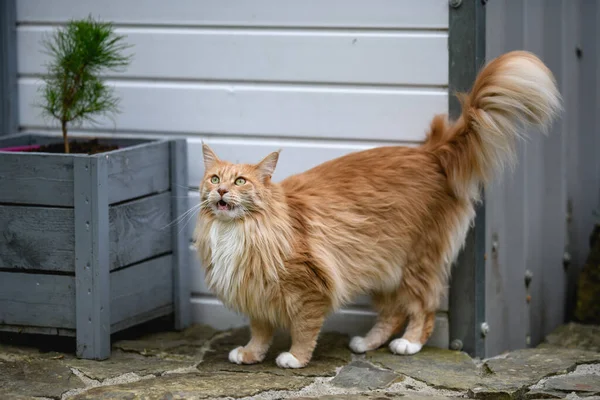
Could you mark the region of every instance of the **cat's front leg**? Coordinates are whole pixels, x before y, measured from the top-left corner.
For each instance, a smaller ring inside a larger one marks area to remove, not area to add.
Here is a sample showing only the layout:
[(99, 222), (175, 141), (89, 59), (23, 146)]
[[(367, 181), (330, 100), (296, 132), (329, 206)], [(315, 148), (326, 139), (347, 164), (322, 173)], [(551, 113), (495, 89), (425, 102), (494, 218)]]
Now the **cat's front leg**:
[(302, 368), (308, 365), (312, 357), (312, 355), (317, 343), (318, 336), (325, 318), (325, 313), (315, 311), (313, 315), (302, 315), (292, 319), (291, 328), (292, 345), (289, 352), (284, 352), (279, 355), (276, 360), (277, 365), (282, 368)]
[(255, 364), (263, 361), (270, 346), (272, 341), (274, 329), (270, 324), (255, 320), (250, 320), (251, 338), (247, 345), (233, 349), (229, 354), (229, 361), (238, 364)]

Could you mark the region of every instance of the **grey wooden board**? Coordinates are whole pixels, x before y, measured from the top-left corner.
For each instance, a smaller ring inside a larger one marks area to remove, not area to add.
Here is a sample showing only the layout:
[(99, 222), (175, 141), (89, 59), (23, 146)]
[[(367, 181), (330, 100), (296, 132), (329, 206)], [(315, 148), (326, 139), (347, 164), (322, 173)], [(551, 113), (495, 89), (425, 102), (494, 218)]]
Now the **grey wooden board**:
[(75, 233), (76, 237), (75, 249), (76, 297), (76, 327), (77, 331), (76, 352), (78, 357), (90, 359), (106, 359), (110, 354), (110, 318), (111, 312), (109, 298), (110, 288), (109, 273), (109, 212), (107, 174), (108, 168), (106, 158), (102, 157), (75, 158), (74, 167)]
[(0, 203), (11, 203), (56, 206), (73, 206), (73, 159), (78, 156), (45, 154), (0, 152)]
[(16, 0), (5, 0), (0, 5), (0, 135), (12, 133), (17, 131), (19, 123), (18, 112), (17, 69), (17, 45), (16, 22)]
[[(581, 16), (582, 2), (578, 0), (571, 6), (565, 7), (565, 38), (564, 63), (565, 67), (564, 76), (564, 88), (562, 92), (565, 110), (563, 120), (565, 124), (564, 129), (566, 142), (565, 178), (567, 185), (567, 211), (571, 216), (567, 218), (567, 233), (565, 249), (570, 255), (571, 261), (567, 266), (567, 312), (566, 319), (572, 319), (576, 301), (576, 294), (578, 271), (583, 262), (584, 255), (581, 250), (588, 248), (578, 244), (576, 232), (579, 225), (579, 207), (573, 209), (582, 186), (581, 177), (578, 171), (578, 166), (580, 162), (578, 147), (579, 143), (579, 136), (586, 133), (580, 115), (580, 103), (588, 104), (589, 99), (583, 99), (581, 95), (581, 66), (590, 62), (590, 57), (578, 58), (576, 52), (569, 54), (579, 47), (582, 51), (582, 31), (595, 28), (589, 26), (589, 22), (582, 28)], [(584, 43), (588, 43), (594, 38), (586, 38)], [(582, 158), (581, 162), (585, 165), (586, 160)], [(586, 189), (583, 193), (590, 194)], [(600, 57), (600, 52), (596, 57)], [(596, 129), (600, 129), (599, 124)]]
[(594, 212), (600, 211), (600, 152), (600, 114), (599, 110), (600, 102), (600, 49), (598, 48), (600, 32), (600, 5), (594, 1), (579, 1), (580, 17), (578, 23), (580, 31), (579, 46), (582, 52), (582, 56), (578, 61), (578, 94), (579, 98), (577, 110), (573, 110), (578, 120), (577, 138), (569, 142), (574, 148), (569, 161), (570, 176), (569, 189), (569, 198), (572, 204), (572, 218), (570, 229), (570, 250), (572, 257), (571, 267), (574, 271), (571, 278), (575, 280), (584, 264), (589, 251), (589, 237), (595, 224), (599, 218), (594, 216)]
[(0, 324), (74, 329), (76, 325), (75, 320), (75, 278), (70, 276), (35, 274), (0, 271)]
[(109, 203), (111, 204), (167, 190), (170, 186), (169, 153), (169, 143), (165, 141), (157, 141), (138, 145), (114, 151), (107, 154), (101, 154), (96, 157), (105, 157), (108, 161), (108, 183)]
[(74, 251), (75, 245), (73, 209), (20, 206), (10, 206), (0, 205), (0, 269), (23, 269), (74, 272)]
[[(485, 357), (485, 343), (479, 327), (485, 320), (485, 241), (486, 223), (485, 214), (486, 200), (485, 195), (480, 203), (475, 206), (475, 218), (456, 261), (452, 267), (452, 275), (449, 292), (449, 311), (451, 316), (449, 330), (450, 340), (461, 345), (457, 347), (474, 357)], [(484, 2), (468, 1), (457, 7), (450, 8), (448, 49), (449, 55), (449, 90), (451, 94), (469, 91), (484, 61), (486, 44), (485, 29), (486, 24)], [(448, 105), (450, 117), (456, 120), (462, 113), (461, 105), (456, 96), (450, 96)]]
[[(545, 198), (542, 222), (544, 226), (543, 231), (549, 235), (540, 247), (543, 248), (541, 268), (543, 283), (543, 332), (531, 343), (536, 345), (558, 326), (565, 321), (567, 296), (567, 276), (563, 264), (563, 258), (566, 242), (566, 215), (567, 203), (566, 158), (567, 138), (564, 128), (564, 114), (560, 115), (549, 133), (549, 137), (544, 140), (544, 170), (545, 174), (543, 194)], [(566, 28), (566, 21), (564, 8), (571, 6), (563, 1), (545, 4), (545, 26), (544, 59), (555, 75), (559, 89), (563, 93), (566, 87), (564, 61), (567, 57), (572, 57), (572, 50), (565, 48), (566, 44), (563, 40)], [(560, 46), (555, 45), (562, 42)]]
[[(523, 146), (519, 145), (519, 166), (513, 171), (508, 170), (486, 189), (487, 211), (487, 242), (486, 246), (487, 260), (486, 299), (486, 321), (490, 327), (490, 331), (485, 340), (486, 356), (493, 356), (507, 350), (525, 347), (527, 327), (527, 316), (524, 281), (524, 264), (525, 258), (523, 241), (524, 225), (523, 201), (524, 179)], [(486, 39), (488, 40), (486, 53), (489, 60), (505, 52), (522, 46), (523, 22), (522, 1), (497, 0), (486, 5), (487, 20)], [(491, 249), (495, 241), (497, 245), (497, 251)]]
[[(526, 211), (525, 242), (525, 261), (524, 268), (532, 274), (532, 280), (526, 291), (532, 300), (529, 304), (525, 305), (527, 322), (527, 333), (535, 344), (542, 335), (543, 330), (541, 318), (541, 308), (545, 305), (542, 296), (544, 276), (542, 261), (543, 250), (541, 246), (544, 241), (543, 237), (550, 232), (543, 232), (543, 211), (546, 200), (541, 192), (544, 186), (544, 165), (543, 160), (544, 142), (550, 138), (542, 138), (539, 130), (529, 129), (527, 133), (530, 138), (524, 147), (525, 157), (523, 165), (526, 183), (523, 188), (525, 195), (523, 206)], [(543, 29), (544, 23), (543, 0), (533, 0), (521, 4), (525, 18), (523, 22), (523, 47), (543, 57), (544, 34)], [(523, 286), (524, 280), (518, 283)]]
[(174, 308), (173, 304), (169, 304), (152, 310), (136, 314), (126, 319), (124, 319), (114, 324), (111, 324), (111, 332), (115, 333), (123, 330), (160, 317), (169, 315), (174, 313)]
[(75, 330), (71, 329), (67, 329), (47, 328), (26, 326), (12, 325), (0, 325), (0, 331), (6, 332), (10, 332), (22, 334), (40, 334), (54, 336), (60, 336), (75, 337)]
[(33, 135), (29, 134), (10, 134), (0, 138), (0, 149), (8, 147), (34, 144), (33, 141)]
[[(75, 254), (74, 213), (73, 209), (23, 206), (0, 206), (0, 269), (21, 269), (75, 272)], [(171, 192), (165, 192), (160, 194), (111, 207), (109, 213), (110, 224), (109, 229), (110, 269), (117, 269), (172, 250), (171, 236)]]
[(110, 270), (116, 269), (168, 252), (172, 251), (172, 233), (169, 225), (172, 221), (171, 212), (171, 203), (173, 195), (170, 191), (110, 207), (109, 211), (110, 229), (109, 237), (110, 241)]
[(181, 139), (170, 143), (170, 174), (171, 182), (172, 218), (179, 221), (171, 225), (172, 233), (171, 237), (172, 241), (174, 273), (173, 279), (174, 285), (175, 326), (178, 330), (186, 327), (191, 323), (190, 304), (191, 287), (190, 276), (190, 262), (188, 249), (190, 238), (183, 222), (178, 220), (177, 217), (187, 211), (188, 201), (186, 197), (187, 193), (188, 179), (188, 170), (187, 149), (186, 140)]
[(172, 255), (166, 255), (120, 270), (110, 273), (110, 300), (111, 315), (110, 319), (111, 325), (118, 324), (119, 322), (173, 303), (173, 276)]
[[(91, 156), (71, 154), (23, 153), (0, 152), (0, 203), (10, 203), (61, 206), (73, 206), (73, 159), (78, 158), (86, 158)], [(109, 202), (112, 204), (167, 190), (170, 186), (169, 165), (169, 143), (165, 141), (154, 141), (140, 144), (140, 140), (103, 140), (103, 142), (130, 146), (114, 151), (90, 157), (104, 157), (108, 159), (109, 189)], [(4, 142), (7, 147), (20, 144), (39, 143), (51, 143), (57, 139), (41, 136), (23, 135), (23, 138), (13, 137)]]

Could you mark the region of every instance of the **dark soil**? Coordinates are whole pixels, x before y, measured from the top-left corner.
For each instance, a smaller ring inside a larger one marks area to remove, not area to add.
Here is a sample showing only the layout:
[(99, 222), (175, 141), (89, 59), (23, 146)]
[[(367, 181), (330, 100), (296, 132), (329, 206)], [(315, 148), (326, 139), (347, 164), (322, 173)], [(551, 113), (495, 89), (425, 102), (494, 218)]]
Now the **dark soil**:
[[(100, 144), (97, 138), (86, 141), (69, 141), (70, 145), (70, 153), (81, 154), (96, 154), (110, 151), (118, 149), (119, 147), (115, 145)], [(57, 143), (55, 144), (44, 145), (39, 148), (25, 151), (29, 152), (61, 153), (64, 153), (64, 143)]]

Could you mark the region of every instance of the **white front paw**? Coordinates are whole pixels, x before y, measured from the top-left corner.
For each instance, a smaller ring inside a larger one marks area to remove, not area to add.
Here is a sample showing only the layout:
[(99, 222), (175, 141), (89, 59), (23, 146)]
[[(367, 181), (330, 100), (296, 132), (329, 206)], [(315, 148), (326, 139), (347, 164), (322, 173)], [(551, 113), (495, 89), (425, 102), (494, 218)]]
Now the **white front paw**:
[(243, 353), (240, 351), (244, 348), (240, 346), (240, 347), (233, 349), (229, 354), (229, 361), (236, 364), (242, 364), (243, 360)]
[(368, 350), (366, 342), (364, 338), (359, 336), (356, 336), (351, 339), (349, 346), (351, 350), (355, 353), (360, 354), (364, 353)]
[(276, 360), (276, 364), (281, 368), (301, 368), (302, 366), (301, 364), (295, 356), (288, 352), (284, 352), (279, 355)]
[(415, 354), (421, 350), (422, 344), (418, 343), (414, 343), (402, 338), (398, 339), (394, 339), (389, 345), (390, 350), (395, 354), (408, 355)]

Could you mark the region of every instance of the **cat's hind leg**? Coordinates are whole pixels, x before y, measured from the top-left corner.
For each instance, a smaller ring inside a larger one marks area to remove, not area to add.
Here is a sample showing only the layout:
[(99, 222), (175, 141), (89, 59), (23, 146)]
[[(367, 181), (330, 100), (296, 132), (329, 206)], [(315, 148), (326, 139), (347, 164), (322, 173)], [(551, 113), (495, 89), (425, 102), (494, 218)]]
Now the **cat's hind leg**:
[(229, 361), (238, 364), (252, 364), (259, 363), (263, 361), (270, 346), (272, 341), (274, 330), (270, 324), (254, 320), (250, 320), (251, 339), (246, 346), (235, 348), (229, 354)]
[(377, 321), (365, 337), (357, 336), (351, 339), (349, 347), (355, 353), (361, 354), (370, 351), (375, 350), (384, 344), (393, 335), (403, 327), (406, 317), (406, 315), (399, 295), (396, 291), (392, 293), (377, 293), (373, 294), (372, 298), (375, 308), (378, 312)]
[(435, 322), (435, 311), (426, 312), (423, 310), (422, 312), (411, 314), (409, 317), (409, 322), (405, 332), (401, 338), (395, 339), (389, 344), (389, 348), (393, 353), (403, 355), (411, 355), (419, 352), (432, 334)]

